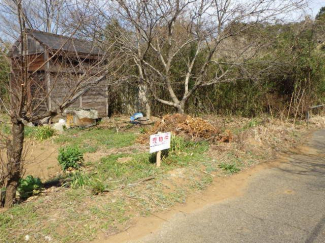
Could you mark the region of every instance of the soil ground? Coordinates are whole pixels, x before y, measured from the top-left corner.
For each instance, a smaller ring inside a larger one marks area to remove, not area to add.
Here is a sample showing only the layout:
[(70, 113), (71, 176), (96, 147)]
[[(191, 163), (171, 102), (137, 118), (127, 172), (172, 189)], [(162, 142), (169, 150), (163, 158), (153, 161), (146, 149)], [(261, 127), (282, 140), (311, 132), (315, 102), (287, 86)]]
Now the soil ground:
[[(164, 158), (162, 166), (159, 170), (148, 159), (148, 146), (135, 143), (136, 138), (144, 131), (145, 127), (130, 127), (126, 122), (119, 124), (117, 120), (108, 125), (102, 124), (97, 128), (82, 130), (74, 129), (41, 142), (31, 138), (27, 138), (26, 169), (25, 174), (41, 178), (43, 182), (52, 180), (58, 177), (66, 176), (57, 162), (58, 148), (72, 145), (77, 146), (84, 152), (84, 165), (79, 173), (72, 174), (70, 187), (48, 187), (40, 195), (33, 197), (0, 215), (0, 241), (4, 239), (8, 242), (21, 242), (28, 236), (32, 242), (44, 242), (47, 238), (54, 242), (88, 242), (95, 239), (115, 239), (114, 235), (124, 231), (128, 234), (135, 231), (136, 237), (153, 230), (174, 211), (168, 211), (173, 208), (191, 211), (206, 204), (242, 194), (248, 177), (256, 172), (275, 165), (265, 164), (257, 165), (287, 152), (306, 138), (301, 135), (325, 126), (325, 118), (317, 117), (311, 120), (309, 131), (303, 122), (296, 124), (268, 118), (249, 119), (245, 118), (224, 118), (209, 116), (204, 118), (223, 130), (230, 130), (233, 135), (232, 143), (200, 144), (192, 143)], [(105, 188), (105, 192), (95, 195), (91, 192), (98, 187)], [(238, 174), (232, 175), (240, 170)]]

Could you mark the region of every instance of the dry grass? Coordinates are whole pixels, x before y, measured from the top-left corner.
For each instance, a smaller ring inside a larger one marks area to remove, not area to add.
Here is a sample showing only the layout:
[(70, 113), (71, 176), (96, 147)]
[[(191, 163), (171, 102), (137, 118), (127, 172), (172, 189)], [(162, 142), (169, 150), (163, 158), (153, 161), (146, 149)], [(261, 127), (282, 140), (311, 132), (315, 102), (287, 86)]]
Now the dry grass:
[(137, 139), (137, 142), (142, 143), (147, 143), (148, 139), (151, 134), (155, 134), (159, 132), (171, 132), (175, 135), (182, 137), (188, 140), (195, 141), (200, 141), (205, 140), (214, 141), (218, 139), (220, 133), (220, 129), (207, 121), (201, 118), (194, 118), (188, 115), (180, 114), (169, 114), (164, 116), (161, 120), (156, 122), (153, 127), (144, 134)]
[[(293, 146), (297, 145), (303, 136), (309, 132), (306, 123), (302, 122), (294, 124), (288, 121), (266, 118), (247, 119), (243, 118), (206, 116), (202, 118), (213, 126), (221, 128), (220, 134), (233, 133), (233, 141), (226, 143), (220, 142), (208, 145), (207, 143), (199, 144), (192, 142), (164, 158), (162, 167), (158, 169), (147, 161), (147, 156), (142, 145), (140, 151), (135, 144), (121, 148), (123, 153), (117, 149), (107, 148), (104, 153), (101, 149), (92, 153), (92, 164), (83, 170), (84, 180), (99, 180), (109, 189), (98, 195), (93, 195), (89, 186), (80, 186), (75, 188), (52, 187), (44, 191), (42, 195), (15, 207), (0, 215), (0, 241), (9, 242), (23, 242), (27, 234), (33, 242), (45, 242), (50, 236), (51, 242), (88, 242), (101, 232), (108, 236), (122, 231), (133, 225), (135, 217), (142, 216), (168, 209), (177, 203), (184, 203), (189, 194), (203, 189), (219, 176), (237, 172), (251, 166), (274, 157), (280, 152), (287, 151)], [(99, 135), (94, 141), (90, 138), (103, 132), (96, 130), (90, 131), (84, 131), (76, 137), (73, 132), (68, 133), (67, 138), (61, 137), (60, 142), (64, 144), (75, 141), (80, 144), (98, 141), (100, 145), (107, 140)], [(319, 117), (313, 117), (310, 122), (309, 129), (325, 127), (325, 118)], [(120, 164), (120, 158), (128, 158), (127, 162)], [(121, 135), (122, 142), (115, 143), (124, 145), (125, 138)], [(143, 181), (147, 177), (154, 177), (154, 179)], [(118, 135), (110, 138), (119, 139)]]

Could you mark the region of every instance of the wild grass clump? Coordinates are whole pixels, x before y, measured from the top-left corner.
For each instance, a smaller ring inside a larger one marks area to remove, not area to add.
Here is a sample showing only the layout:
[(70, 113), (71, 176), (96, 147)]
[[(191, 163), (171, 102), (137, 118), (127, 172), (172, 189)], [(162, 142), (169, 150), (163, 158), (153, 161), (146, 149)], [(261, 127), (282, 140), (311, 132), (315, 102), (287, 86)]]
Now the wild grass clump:
[(39, 126), (41, 127), (37, 127), (36, 130), (34, 137), (38, 140), (42, 141), (47, 139), (51, 137), (55, 134), (55, 130), (48, 126)]
[(80, 188), (84, 188), (89, 185), (90, 185), (90, 176), (82, 172), (76, 171), (78, 172), (72, 173), (70, 177), (71, 181), (70, 187), (74, 189)]
[(179, 136), (173, 135), (172, 134), (171, 141), (171, 146), (169, 150), (163, 151), (162, 150), (163, 164), (165, 163), (169, 165), (174, 164), (172, 165), (186, 166), (190, 164), (190, 163), (197, 162), (201, 160), (200, 158), (202, 154), (206, 152), (208, 150), (209, 146), (208, 142), (203, 141), (197, 142), (187, 140), (184, 138)]
[(170, 152), (178, 152), (183, 151), (187, 148), (191, 147), (195, 145), (195, 143), (191, 141), (188, 141), (182, 137), (174, 135), (172, 135), (171, 139), (171, 143)]
[(60, 148), (58, 158), (59, 163), (64, 171), (74, 169), (79, 169), (83, 160), (83, 154), (79, 149), (78, 147), (72, 146), (67, 146), (69, 147)]
[(86, 189), (90, 189), (90, 190), (93, 195), (97, 195), (104, 192), (106, 189), (105, 180), (99, 178), (93, 174), (89, 174), (82, 172), (81, 172), (78, 171), (72, 174), (71, 175), (71, 185), (70, 183), (71, 188), (76, 189), (81, 188)]
[(219, 168), (220, 168), (227, 172), (228, 173), (232, 174), (237, 173), (240, 171), (240, 167), (239, 169), (236, 164), (230, 164), (223, 162), (220, 165), (219, 163)]
[(55, 130), (52, 128), (48, 126), (31, 127), (27, 126), (26, 126), (24, 130), (24, 133), (26, 137), (34, 138), (35, 139), (41, 141), (51, 138), (54, 134), (55, 136)]
[(2, 134), (7, 135), (11, 133), (11, 128), (8, 124), (0, 123), (0, 134)]
[(92, 194), (95, 195), (96, 195), (100, 194), (104, 192), (106, 188), (104, 182), (102, 180), (98, 179), (93, 179), (95, 180), (92, 180), (90, 185)]

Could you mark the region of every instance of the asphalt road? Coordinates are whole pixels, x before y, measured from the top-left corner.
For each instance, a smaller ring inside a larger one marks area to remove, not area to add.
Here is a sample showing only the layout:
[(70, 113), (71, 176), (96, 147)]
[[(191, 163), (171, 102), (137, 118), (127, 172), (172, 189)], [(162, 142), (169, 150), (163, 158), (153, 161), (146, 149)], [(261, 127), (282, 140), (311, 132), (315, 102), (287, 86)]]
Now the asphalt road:
[(150, 243), (218, 243), (257, 242), (265, 243), (274, 242), (278, 243), (285, 242), (325, 243), (325, 130), (315, 132), (308, 146), (318, 150), (317, 153), (313, 150), (291, 156), (289, 163), (282, 163), (279, 167), (262, 170), (253, 175), (243, 196), (220, 202), (190, 214), (178, 213), (162, 226), (160, 230), (136, 241)]

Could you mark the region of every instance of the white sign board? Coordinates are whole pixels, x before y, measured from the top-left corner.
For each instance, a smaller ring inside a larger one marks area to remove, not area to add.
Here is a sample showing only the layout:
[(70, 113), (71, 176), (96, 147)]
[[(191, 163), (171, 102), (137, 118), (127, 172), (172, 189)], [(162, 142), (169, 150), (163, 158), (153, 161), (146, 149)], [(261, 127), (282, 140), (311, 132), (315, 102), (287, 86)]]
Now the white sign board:
[(171, 133), (169, 132), (165, 133), (161, 133), (152, 135), (150, 135), (150, 153), (152, 153), (163, 150), (171, 148), (170, 147), (171, 137)]

